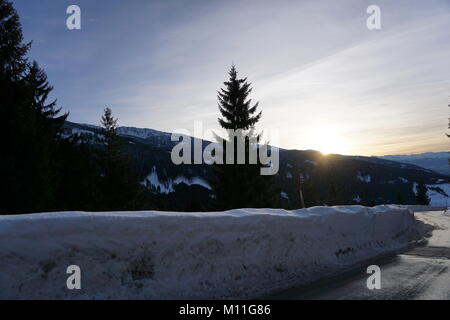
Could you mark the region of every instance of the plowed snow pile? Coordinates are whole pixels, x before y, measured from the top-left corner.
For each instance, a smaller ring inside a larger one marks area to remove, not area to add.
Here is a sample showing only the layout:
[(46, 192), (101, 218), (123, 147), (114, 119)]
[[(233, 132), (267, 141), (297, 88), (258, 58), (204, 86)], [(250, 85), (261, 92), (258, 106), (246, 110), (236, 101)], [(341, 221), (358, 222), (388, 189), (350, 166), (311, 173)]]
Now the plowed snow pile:
[[(71, 299), (96, 298), (100, 299), (233, 298), (253, 297), (279, 289), (306, 283), (378, 255), (402, 248), (420, 237), (413, 214), (407, 209), (394, 206), (381, 206), (370, 208), (359, 206), (319, 207), (294, 211), (263, 209), (243, 209), (220, 213), (174, 213), (152, 212), (90, 213), (70, 212), (0, 217), (0, 298)], [(66, 269), (71, 265), (78, 265), (81, 269), (81, 290), (68, 290)]]

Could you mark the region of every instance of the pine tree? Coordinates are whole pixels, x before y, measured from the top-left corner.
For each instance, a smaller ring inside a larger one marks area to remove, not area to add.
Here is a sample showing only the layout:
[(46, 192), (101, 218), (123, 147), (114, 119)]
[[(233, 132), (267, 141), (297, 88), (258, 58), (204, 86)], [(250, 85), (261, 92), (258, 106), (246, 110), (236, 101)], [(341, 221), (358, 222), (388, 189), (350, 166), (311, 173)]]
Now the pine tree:
[(57, 152), (61, 126), (67, 115), (58, 116), (60, 110), (55, 108), (55, 102), (47, 104), (46, 100), (52, 89), (48, 84), (46, 76), (36, 63), (29, 63), (26, 55), (31, 43), (24, 44), (21, 27), (17, 13), (8, 1), (0, 0), (0, 117), (2, 121), (0, 128), (0, 149), (2, 153), (0, 160), (0, 191), (3, 199), (0, 204), (0, 212), (7, 214), (32, 212), (49, 211), (54, 209), (56, 205), (55, 192), (58, 182), (58, 165), (55, 161), (54, 156)]
[(104, 113), (101, 118), (102, 132), (105, 138), (105, 142), (110, 142), (114, 140), (117, 140), (118, 135), (117, 134), (117, 129), (118, 125), (117, 124), (118, 120), (113, 117), (112, 114), (112, 110), (109, 108), (105, 108)]
[(46, 102), (53, 88), (48, 83), (46, 74), (36, 62), (29, 62), (26, 56), (31, 43), (24, 43), (19, 17), (9, 1), (0, 0), (0, 118), (2, 122), (0, 129), (0, 149), (2, 153), (0, 160), (0, 192), (2, 199), (0, 203), (0, 214), (13, 214), (60, 210), (103, 210), (142, 209), (141, 195), (142, 191), (131, 167), (129, 160), (124, 154), (124, 148), (116, 132), (117, 124), (110, 111), (104, 114), (104, 129), (105, 143), (103, 147), (93, 146), (76, 138), (63, 138), (63, 126), (68, 114), (61, 114), (61, 109), (56, 107), (56, 101)]
[[(221, 127), (229, 131), (228, 137), (223, 140), (223, 164), (215, 164), (214, 169), (214, 179), (210, 181), (215, 195), (215, 209), (225, 210), (239, 208), (252, 207), (256, 208), (277, 206), (280, 202), (279, 189), (276, 185), (275, 180), (272, 176), (261, 176), (260, 171), (262, 165), (258, 159), (256, 164), (249, 164), (249, 150), (258, 148), (260, 136), (254, 133), (254, 127), (261, 117), (262, 112), (257, 112), (259, 103), (253, 104), (249, 96), (252, 91), (251, 84), (247, 82), (247, 78), (239, 79), (234, 64), (229, 72), (229, 80), (224, 83), (225, 87), (218, 92), (219, 110), (222, 116), (218, 120)], [(237, 146), (240, 138), (245, 147), (245, 164), (237, 164)], [(227, 154), (233, 150), (227, 150), (227, 143), (230, 139), (234, 139), (234, 159), (233, 164), (227, 164)], [(232, 135), (238, 130), (243, 130), (243, 136), (236, 136)]]
[(430, 199), (427, 194), (428, 190), (428, 189), (423, 179), (420, 179), (420, 180), (417, 186), (416, 197), (416, 203), (419, 205), (429, 205), (430, 203)]
[(29, 89), (31, 98), (30, 105), (31, 110), (36, 113), (36, 117), (40, 127), (46, 129), (46, 134), (54, 137), (58, 135), (62, 132), (63, 125), (68, 116), (68, 113), (60, 115), (62, 108), (56, 108), (56, 99), (48, 104), (47, 101), (49, 95), (54, 88), (48, 84), (46, 73), (41, 69), (36, 61), (33, 61), (27, 68), (27, 72), (24, 78), (26, 85)]
[(25, 103), (26, 108), (24, 111), (27, 115), (25, 123), (27, 126), (24, 137), (28, 143), (24, 146), (30, 153), (30, 157), (31, 161), (27, 161), (28, 170), (32, 170), (29, 175), (34, 178), (26, 184), (30, 189), (27, 199), (31, 200), (30, 206), (37, 210), (55, 210), (58, 204), (58, 200), (55, 194), (58, 187), (61, 182), (59, 177), (61, 170), (65, 170), (59, 162), (57, 155), (59, 151), (63, 124), (69, 114), (64, 114), (60, 115), (61, 109), (56, 107), (56, 101), (47, 103), (48, 96), (53, 89), (48, 83), (46, 74), (35, 61), (28, 65), (25, 75), (23, 79), (25, 84), (28, 98)]
[(122, 137), (117, 134), (117, 120), (113, 116), (110, 108), (106, 108), (101, 119), (102, 128), (101, 133), (103, 136), (103, 145), (100, 151), (101, 177), (99, 202), (102, 210), (131, 210), (142, 209), (144, 201), (143, 196), (143, 187), (139, 185), (137, 176), (132, 167), (131, 161), (127, 156)]
[(261, 112), (254, 116), (260, 103), (257, 103), (252, 106), (252, 100), (247, 98), (252, 91), (251, 84), (247, 82), (247, 78), (241, 79), (237, 79), (237, 71), (235, 65), (232, 65), (231, 69), (229, 72), (230, 79), (223, 84), (227, 87), (220, 90), (218, 94), (219, 106), (219, 110), (223, 117), (218, 119), (221, 126), (225, 129), (237, 130), (240, 129), (247, 130), (254, 126), (260, 119), (263, 113)]
[(23, 37), (21, 25), (16, 11), (13, 7), (11, 1), (0, 0), (0, 77), (12, 80), (16, 80), (20, 79), (27, 66), (27, 62), (26, 55), (30, 49), (31, 43), (23, 43)]

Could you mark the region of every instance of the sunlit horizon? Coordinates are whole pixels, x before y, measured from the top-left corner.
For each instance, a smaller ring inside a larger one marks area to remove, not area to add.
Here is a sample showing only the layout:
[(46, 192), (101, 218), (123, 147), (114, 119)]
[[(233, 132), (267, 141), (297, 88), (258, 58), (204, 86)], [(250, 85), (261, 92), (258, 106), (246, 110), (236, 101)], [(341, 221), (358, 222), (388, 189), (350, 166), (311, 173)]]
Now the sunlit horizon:
[(253, 86), (252, 99), (259, 102), (264, 115), (256, 128), (263, 130), (277, 130), (281, 133), (279, 147), (287, 149), (316, 149), (324, 153), (359, 155), (411, 154), (447, 150), (448, 105), (450, 101), (450, 1), (433, 0), (432, 4), (417, 0), (381, 1), (382, 30), (370, 31), (366, 26), (368, 0), (350, 0), (344, 7), (336, 1), (298, 1), (282, 6), (274, 2), (249, 1), (244, 3), (235, 1), (187, 4), (182, 1), (135, 1), (128, 3), (111, 0), (107, 4), (83, 0), (78, 1), (83, 10), (83, 25), (80, 31), (68, 31), (64, 25), (65, 3), (52, 1), (32, 3), (28, 0), (14, 0), (23, 24), (25, 40), (34, 40), (30, 57), (39, 61), (48, 74), (50, 83), (54, 86), (53, 97), (58, 99), (58, 105), (70, 113), (69, 122), (97, 124), (104, 108), (110, 106), (121, 125), (153, 129), (168, 132), (181, 128), (191, 129), (195, 121), (202, 121), (208, 128), (218, 128), (217, 91), (222, 87), (231, 64), (235, 62), (240, 76), (247, 77)]

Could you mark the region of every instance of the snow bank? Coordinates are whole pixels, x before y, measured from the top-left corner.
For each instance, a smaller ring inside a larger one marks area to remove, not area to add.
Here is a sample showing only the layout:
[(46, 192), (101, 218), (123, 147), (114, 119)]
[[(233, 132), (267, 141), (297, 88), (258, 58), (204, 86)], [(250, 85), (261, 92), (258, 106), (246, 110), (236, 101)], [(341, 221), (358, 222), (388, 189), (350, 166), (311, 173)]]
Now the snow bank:
[(440, 211), (444, 211), (448, 208), (444, 206), (436, 206), (412, 205), (398, 205), (401, 207), (406, 208), (415, 213), (417, 212), (421, 212)]
[[(231, 298), (255, 297), (275, 290), (306, 283), (377, 255), (402, 248), (419, 236), (413, 214), (407, 209), (394, 206), (381, 206), (373, 208), (359, 206), (333, 207), (318, 207), (294, 211), (263, 209), (243, 209), (220, 213), (173, 213), (155, 212), (89, 213), (72, 212), (0, 217), (0, 298), (71, 299), (97, 298), (102, 299)], [(68, 265), (78, 265), (81, 269), (81, 290), (69, 291), (66, 286)]]

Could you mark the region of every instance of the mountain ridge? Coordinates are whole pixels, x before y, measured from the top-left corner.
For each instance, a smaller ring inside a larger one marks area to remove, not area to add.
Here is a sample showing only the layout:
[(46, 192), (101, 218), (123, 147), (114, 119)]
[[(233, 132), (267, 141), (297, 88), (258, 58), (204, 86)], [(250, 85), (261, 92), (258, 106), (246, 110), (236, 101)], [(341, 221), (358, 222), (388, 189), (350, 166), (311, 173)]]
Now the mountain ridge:
[(377, 158), (395, 161), (403, 163), (413, 164), (424, 168), (438, 172), (443, 174), (450, 175), (450, 167), (449, 162), (450, 154), (447, 152), (426, 152), (418, 154), (396, 155), (389, 155), (378, 157)]
[[(424, 179), (426, 184), (437, 185), (450, 181), (449, 176), (409, 163), (404, 163), (376, 157), (333, 155), (325, 155), (313, 150), (290, 150), (280, 149), (280, 169), (275, 179), (281, 188), (280, 199), (280, 207), (291, 209), (300, 207), (298, 188), (298, 176), (302, 175), (307, 182), (303, 187), (304, 196), (308, 206), (328, 204), (359, 204), (372, 205), (388, 203), (395, 203), (400, 193), (406, 204), (415, 204), (414, 186), (420, 179)], [(197, 165), (187, 164), (178, 166), (172, 163), (170, 153), (176, 142), (171, 141), (171, 133), (151, 129), (130, 127), (119, 127), (118, 132), (124, 139), (126, 148), (139, 174), (140, 181), (147, 189), (154, 202), (158, 204), (158, 208), (169, 210), (207, 210), (214, 196), (207, 183), (212, 177), (211, 166), (205, 164)], [(64, 130), (67, 137), (74, 134), (85, 137), (91, 143), (96, 143), (101, 130), (96, 126), (66, 122)], [(329, 191), (333, 184), (337, 191), (337, 198), (331, 203)], [(447, 197), (445, 192), (440, 193), (438, 187), (435, 188), (441, 195)], [(211, 142), (203, 141), (203, 148)]]

